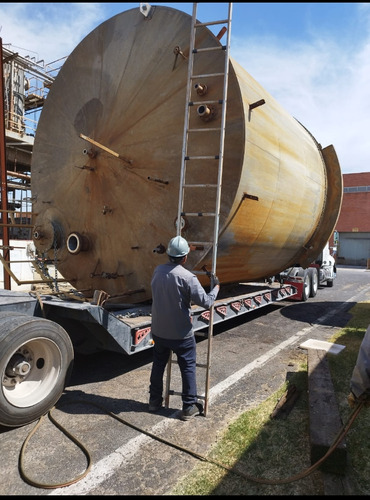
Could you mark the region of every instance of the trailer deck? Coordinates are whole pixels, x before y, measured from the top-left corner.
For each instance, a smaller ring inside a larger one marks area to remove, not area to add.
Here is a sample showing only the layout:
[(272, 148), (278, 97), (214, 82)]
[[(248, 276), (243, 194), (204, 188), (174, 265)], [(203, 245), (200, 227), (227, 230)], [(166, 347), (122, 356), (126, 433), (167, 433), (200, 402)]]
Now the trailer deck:
[[(124, 352), (130, 355), (142, 350), (151, 348), (153, 344), (151, 333), (151, 307), (150, 303), (136, 305), (122, 304), (108, 304), (103, 307), (87, 301), (67, 300), (55, 295), (47, 294), (36, 297), (30, 293), (24, 293), (2, 290), (0, 294), (0, 306), (1, 310), (15, 311), (46, 318), (59, 324), (68, 332), (76, 350), (85, 354), (103, 350), (108, 350), (116, 352)], [(216, 324), (247, 313), (271, 304), (294, 296), (297, 291), (294, 286), (275, 283), (268, 285), (264, 283), (241, 283), (222, 287), (219, 296), (215, 302), (213, 323)], [(191, 309), (194, 330), (197, 334), (207, 336), (207, 329), (210, 317), (210, 311), (195, 305)]]

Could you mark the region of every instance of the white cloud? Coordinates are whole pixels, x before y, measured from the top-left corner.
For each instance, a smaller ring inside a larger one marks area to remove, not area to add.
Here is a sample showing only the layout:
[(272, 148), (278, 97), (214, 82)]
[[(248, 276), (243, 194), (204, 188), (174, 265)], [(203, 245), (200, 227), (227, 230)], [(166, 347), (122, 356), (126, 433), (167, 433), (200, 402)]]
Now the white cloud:
[(0, 5), (0, 34), (4, 47), (8, 47), (7, 43), (12, 45), (11, 50), (17, 51), (23, 56), (28, 55), (39, 60), (44, 60), (46, 64), (68, 55), (86, 35), (96, 27), (101, 21), (103, 13), (103, 5), (98, 3), (72, 3), (68, 4), (62, 3), (6, 3)]
[(311, 41), (290, 45), (284, 40), (273, 38), (250, 38), (246, 39), (234, 38), (232, 48), (232, 56), (254, 78), (291, 114), (303, 124), (323, 147), (333, 143), (336, 150), (343, 173), (370, 171), (370, 49), (369, 18), (370, 9), (362, 8), (363, 21), (361, 28), (362, 38), (354, 37), (352, 43), (345, 44), (339, 35), (335, 38), (328, 38), (316, 33)]
[[(319, 23), (310, 22), (308, 32), (303, 33), (298, 43), (289, 39), (288, 35), (276, 37), (271, 36), (253, 37), (249, 29), (246, 36), (236, 33), (232, 38), (231, 52), (234, 59), (242, 66), (290, 113), (306, 127), (323, 147), (332, 143), (337, 152), (343, 173), (370, 171), (370, 142), (369, 138), (370, 120), (370, 3), (354, 4), (358, 9), (358, 15), (348, 20), (346, 30), (339, 33), (331, 24), (330, 31), (321, 29)], [(0, 3), (0, 35), (4, 45), (13, 44), (10, 49), (48, 63), (69, 55), (85, 36), (115, 13), (131, 8), (137, 4), (68, 3)]]

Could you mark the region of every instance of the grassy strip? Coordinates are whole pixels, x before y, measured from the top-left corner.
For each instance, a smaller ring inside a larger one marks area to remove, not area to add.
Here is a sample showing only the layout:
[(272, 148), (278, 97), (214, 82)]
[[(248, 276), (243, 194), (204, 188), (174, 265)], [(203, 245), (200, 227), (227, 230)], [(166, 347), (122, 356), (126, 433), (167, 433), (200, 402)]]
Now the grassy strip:
[[(288, 382), (258, 407), (243, 414), (228, 426), (223, 436), (212, 450), (210, 456), (213, 460), (242, 471), (252, 478), (279, 481), (289, 479), (307, 470), (310, 466), (310, 457), (307, 370), (307, 355), (303, 353), (298, 369), (289, 380), (289, 385), (295, 385), (301, 394), (286, 419), (271, 419), (270, 416), (280, 398), (287, 390)], [(177, 484), (170, 494), (175, 495), (324, 495), (324, 490), (321, 474), (315, 471), (306, 477), (284, 484), (266, 484), (245, 479), (231, 472), (206, 462), (200, 462), (193, 471)], [(350, 380), (361, 341), (370, 322), (370, 301), (355, 305), (351, 310), (352, 317), (347, 326), (329, 340), (347, 347), (338, 355), (328, 354), (330, 369), (342, 420), (346, 422), (351, 411), (347, 401)], [(346, 437), (347, 448), (350, 459), (348, 474), (357, 494), (370, 494), (370, 441), (368, 437), (370, 426), (370, 409), (365, 408), (360, 413)]]

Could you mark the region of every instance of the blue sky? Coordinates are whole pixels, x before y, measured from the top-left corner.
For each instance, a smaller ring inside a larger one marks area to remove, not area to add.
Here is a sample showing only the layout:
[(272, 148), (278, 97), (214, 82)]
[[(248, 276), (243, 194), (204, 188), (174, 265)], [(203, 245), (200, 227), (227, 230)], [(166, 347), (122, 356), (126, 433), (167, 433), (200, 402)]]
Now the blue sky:
[[(248, 3), (234, 2), (233, 7), (231, 38), (231, 55), (249, 73), (292, 115), (306, 127), (323, 147), (334, 144), (343, 173), (370, 172), (370, 3)], [(0, 34), (4, 47), (49, 63), (70, 54), (83, 38), (107, 19), (123, 11), (139, 7), (139, 3), (0, 3)], [(203, 22), (227, 18), (227, 3), (206, 3), (198, 3), (198, 19)], [(165, 5), (191, 14), (193, 3), (172, 3), (148, 2), (152, 5)]]

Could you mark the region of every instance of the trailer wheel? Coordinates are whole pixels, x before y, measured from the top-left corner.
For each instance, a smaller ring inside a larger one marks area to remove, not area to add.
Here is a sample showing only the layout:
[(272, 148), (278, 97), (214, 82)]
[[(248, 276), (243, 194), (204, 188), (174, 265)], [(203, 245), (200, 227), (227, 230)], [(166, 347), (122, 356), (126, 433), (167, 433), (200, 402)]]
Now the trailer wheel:
[(72, 371), (74, 354), (72, 343), (66, 331), (58, 324), (46, 319), (13, 312), (1, 312), (0, 317), (0, 373), (1, 381), (0, 404), (0, 425), (11, 427), (16, 427), (28, 424), (38, 419), (52, 408), (61, 396)]
[(306, 270), (303, 270), (303, 275), (304, 281), (302, 295), (302, 301), (307, 301), (310, 296), (311, 292), (311, 275), (308, 269), (304, 269)]
[(310, 297), (315, 297), (317, 293), (318, 289), (318, 273), (316, 268), (312, 267), (310, 269), (309, 267), (310, 279)]

